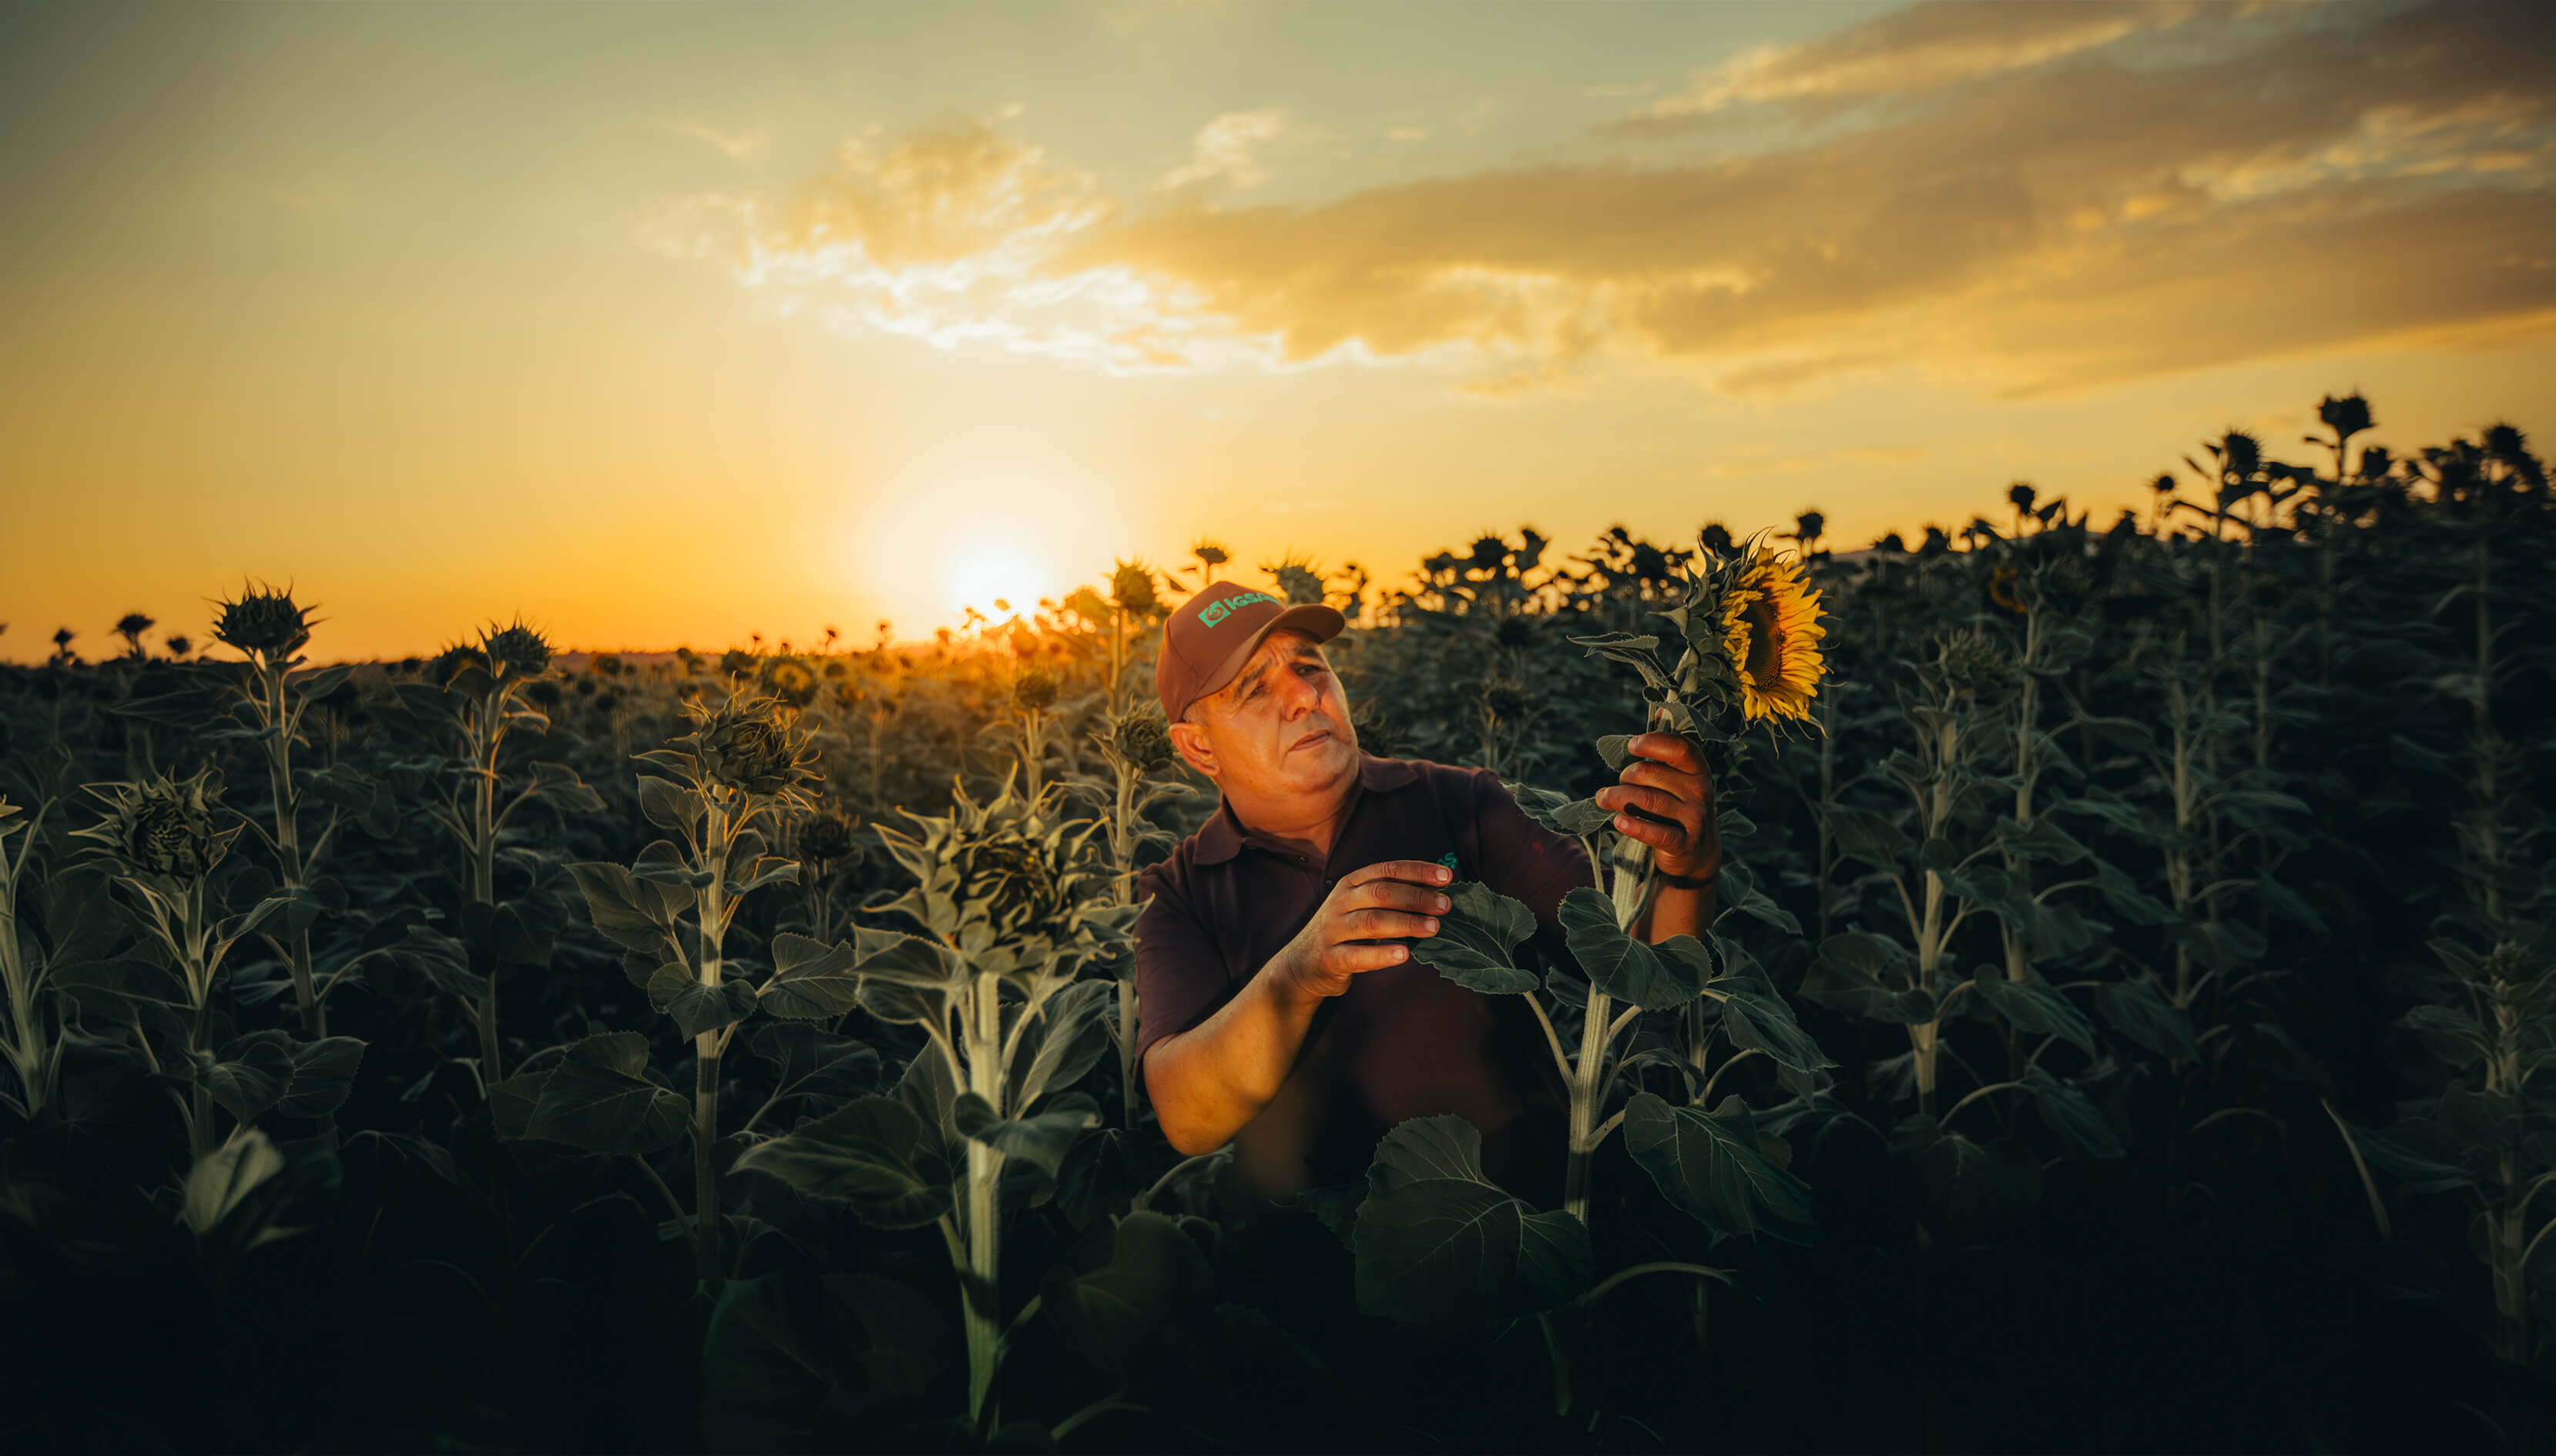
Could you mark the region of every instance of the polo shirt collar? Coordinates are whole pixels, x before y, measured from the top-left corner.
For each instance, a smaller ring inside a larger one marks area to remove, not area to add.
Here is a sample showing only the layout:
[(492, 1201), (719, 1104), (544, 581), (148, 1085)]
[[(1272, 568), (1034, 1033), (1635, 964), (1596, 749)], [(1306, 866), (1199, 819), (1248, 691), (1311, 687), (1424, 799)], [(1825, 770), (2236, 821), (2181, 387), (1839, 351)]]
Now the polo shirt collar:
[[(1196, 835), (1195, 863), (1218, 863), (1232, 860), (1245, 843), (1246, 835), (1227, 803), (1221, 803), (1214, 816)], [(1380, 757), (1361, 750), (1357, 784), (1361, 792), (1386, 792), (1410, 785), (1420, 777), (1419, 765), (1409, 760)], [(1352, 795), (1352, 808), (1357, 797)]]

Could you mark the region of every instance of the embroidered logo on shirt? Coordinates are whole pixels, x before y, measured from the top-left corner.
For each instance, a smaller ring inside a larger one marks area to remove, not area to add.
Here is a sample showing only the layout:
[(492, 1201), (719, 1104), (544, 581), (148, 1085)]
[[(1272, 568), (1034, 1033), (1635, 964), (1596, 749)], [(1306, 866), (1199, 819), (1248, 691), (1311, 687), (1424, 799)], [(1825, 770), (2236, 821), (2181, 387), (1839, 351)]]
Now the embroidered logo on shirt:
[(1450, 852), (1442, 857), (1438, 862), (1453, 871), (1460, 868), (1457, 853)]

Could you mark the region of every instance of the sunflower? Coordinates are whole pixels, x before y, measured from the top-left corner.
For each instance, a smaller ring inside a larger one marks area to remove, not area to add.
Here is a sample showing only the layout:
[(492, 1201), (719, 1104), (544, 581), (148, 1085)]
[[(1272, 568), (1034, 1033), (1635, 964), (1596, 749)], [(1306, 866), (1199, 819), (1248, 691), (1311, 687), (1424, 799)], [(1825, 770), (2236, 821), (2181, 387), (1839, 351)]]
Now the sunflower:
[(1765, 554), (1751, 557), (1722, 604), (1723, 634), (1728, 658), (1740, 684), (1742, 717), (1748, 723), (1777, 719), (1805, 720), (1826, 669), (1820, 645), (1827, 629), (1820, 621), (1820, 592), (1806, 587), (1796, 559)]

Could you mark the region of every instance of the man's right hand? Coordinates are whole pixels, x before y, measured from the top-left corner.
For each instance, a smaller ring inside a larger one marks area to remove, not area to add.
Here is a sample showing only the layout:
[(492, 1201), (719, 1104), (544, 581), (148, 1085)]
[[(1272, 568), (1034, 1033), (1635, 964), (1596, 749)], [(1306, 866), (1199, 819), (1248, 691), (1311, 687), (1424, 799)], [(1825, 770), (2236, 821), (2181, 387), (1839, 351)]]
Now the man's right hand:
[(1438, 914), (1449, 908), (1450, 900), (1443, 890), (1455, 873), (1442, 864), (1419, 860), (1392, 860), (1369, 865), (1342, 876), (1296, 937), (1272, 959), (1294, 993), (1324, 998), (1343, 994), (1358, 974), (1405, 962), (1411, 953), (1406, 945), (1367, 943), (1402, 938), (1425, 939), (1438, 933)]

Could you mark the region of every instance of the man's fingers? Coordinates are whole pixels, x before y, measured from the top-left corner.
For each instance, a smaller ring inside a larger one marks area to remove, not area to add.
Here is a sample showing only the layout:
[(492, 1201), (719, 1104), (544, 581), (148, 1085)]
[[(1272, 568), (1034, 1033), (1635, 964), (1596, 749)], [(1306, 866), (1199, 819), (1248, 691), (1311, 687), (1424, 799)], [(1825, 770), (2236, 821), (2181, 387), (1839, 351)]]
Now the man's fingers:
[(1327, 936), (1335, 942), (1353, 940), (1370, 940), (1396, 938), (1426, 938), (1437, 934), (1439, 923), (1436, 917), (1387, 908), (1366, 908), (1336, 916), (1327, 930)]
[(1333, 908), (1335, 915), (1356, 910), (1380, 907), (1426, 914), (1443, 912), (1452, 905), (1449, 896), (1443, 890), (1398, 880), (1375, 880), (1349, 889), (1335, 901)]
[(1344, 944), (1332, 947), (1324, 959), (1325, 968), (1336, 974), (1357, 974), (1399, 964), (1409, 959), (1409, 949), (1401, 945), (1374, 945)]
[(1440, 887), (1453, 881), (1455, 871), (1442, 864), (1424, 860), (1403, 860), (1377, 862), (1349, 872), (1340, 881), (1343, 887), (1362, 886), (1380, 880), (1395, 880)]
[(1636, 818), (1619, 813), (1613, 823), (1617, 831), (1625, 836), (1658, 850), (1674, 854), (1684, 852), (1693, 837), (1683, 826)]
[(1655, 760), (1689, 772), (1699, 771), (1703, 766), (1695, 745), (1680, 734), (1653, 731), (1636, 736), (1627, 743), (1627, 751), (1638, 758)]
[(1697, 817), (1695, 801), (1682, 798), (1664, 790), (1642, 786), (1617, 785), (1600, 794), (1598, 801), (1600, 807), (1617, 811), (1636, 810), (1656, 818), (1684, 824)]
[(1700, 800), (1709, 792), (1710, 784), (1703, 774), (1648, 760), (1633, 760), (1619, 773), (1618, 780), (1620, 784), (1649, 786), (1684, 798)]

